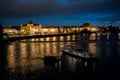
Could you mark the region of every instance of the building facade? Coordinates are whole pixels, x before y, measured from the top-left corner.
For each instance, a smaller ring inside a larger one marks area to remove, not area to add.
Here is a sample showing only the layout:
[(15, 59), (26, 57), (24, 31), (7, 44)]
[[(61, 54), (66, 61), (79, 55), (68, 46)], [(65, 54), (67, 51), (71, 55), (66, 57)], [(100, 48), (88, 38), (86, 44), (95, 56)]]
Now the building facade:
[(26, 24), (24, 24), (20, 26), (20, 33), (23, 35), (34, 35), (42, 33), (41, 32), (42, 25), (40, 24), (33, 24), (32, 21), (30, 21)]
[(6, 26), (4, 26), (3, 29), (3, 33), (6, 33), (10, 36), (15, 36), (20, 34), (20, 30), (19, 27)]
[(35, 24), (31, 21), (30, 21), (26, 24), (21, 24), (19, 28), (19, 29), (15, 27), (4, 27), (3, 31), (5, 32), (3, 33), (6, 33), (11, 36), (16, 35), (22, 36), (37, 35), (43, 35), (56, 34), (71, 33), (76, 33), (77, 32), (78, 33), (85, 30), (92, 32), (99, 32), (100, 30), (100, 28), (95, 26), (89, 26), (91, 25), (87, 26), (83, 25), (85, 26), (43, 26), (40, 24)]

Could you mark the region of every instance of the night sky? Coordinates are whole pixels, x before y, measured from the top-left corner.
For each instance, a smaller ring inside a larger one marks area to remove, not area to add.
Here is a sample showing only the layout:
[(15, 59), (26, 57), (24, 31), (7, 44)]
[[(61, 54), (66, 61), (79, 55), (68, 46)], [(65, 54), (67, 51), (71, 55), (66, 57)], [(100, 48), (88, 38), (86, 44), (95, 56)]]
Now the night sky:
[(0, 0), (0, 23), (3, 25), (14, 25), (18, 26), (22, 24), (26, 24), (30, 19), (33, 23), (37, 24), (41, 24), (45, 26), (46, 25), (55, 25), (59, 26), (64, 25), (64, 26), (73, 25), (83, 25), (83, 23), (87, 22), (91, 24), (92, 25), (96, 25), (100, 26), (107, 25), (120, 26), (120, 0)]

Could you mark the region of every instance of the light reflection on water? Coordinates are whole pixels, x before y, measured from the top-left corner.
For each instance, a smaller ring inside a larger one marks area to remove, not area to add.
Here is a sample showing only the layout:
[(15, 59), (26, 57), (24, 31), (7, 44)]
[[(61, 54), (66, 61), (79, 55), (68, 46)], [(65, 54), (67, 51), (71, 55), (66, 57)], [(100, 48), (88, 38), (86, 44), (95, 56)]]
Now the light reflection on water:
[(90, 53), (95, 54), (99, 54), (97, 52), (99, 51), (96, 49), (98, 49), (96, 45), (96, 43), (88, 43), (88, 48)]
[(16, 42), (8, 46), (8, 52), (7, 56), (8, 64), (8, 68), (9, 68), (13, 69), (18, 67), (22, 68), (23, 71), (30, 70), (28, 69), (32, 70), (36, 70), (40, 68), (43, 68), (44, 66), (44, 64), (42, 58), (44, 58), (44, 56), (51, 56), (49, 55), (56, 56), (60, 56), (60, 48), (64, 46), (65, 43), (63, 42), (58, 43), (60, 42), (28, 42), (30, 43), (26, 42)]
[(15, 52), (14, 48), (16, 48), (12, 45), (10, 45), (8, 49), (8, 53), (9, 53), (7, 56), (9, 68), (15, 68), (16, 64), (16, 63), (15, 60), (16, 62), (15, 57)]
[(96, 34), (94, 34), (94, 33), (90, 35), (90, 40), (96, 40), (97, 39)]
[[(107, 64), (107, 67), (110, 66), (109, 69), (110, 71), (113, 67), (112, 65), (114, 62), (114, 60), (120, 60), (120, 44), (119, 40), (117, 43), (116, 41), (112, 42), (100, 41), (88, 42), (90, 41), (79, 41), (79, 40), (78, 37), (80, 38), (80, 36), (76, 37), (77, 36), (72, 36), (71, 39), (76, 40), (74, 39), (78, 39), (78, 40), (74, 41), (70, 41), (70, 37), (69, 35), (66, 40), (68, 41), (64, 41), (64, 37), (60, 37), (59, 39), (62, 41), (38, 41), (42, 39), (33, 39), (25, 41), (18, 41), (11, 43), (13, 44), (8, 45), (7, 52), (7, 67), (10, 72), (12, 72), (16, 73), (17, 71), (20, 72), (24, 73), (32, 71), (40, 71), (44, 70), (45, 66), (43, 60), (44, 56), (55, 56), (61, 58), (60, 65), (60, 70), (63, 71), (63, 76), (67, 74), (69, 74), (69, 72), (78, 73), (76, 74), (84, 75), (88, 74), (89, 70), (95, 71), (98, 70), (98, 72), (103, 73), (101, 72), (108, 71), (103, 69), (107, 69), (106, 66)], [(73, 45), (71, 44), (75, 43), (81, 46), (81, 47), (86, 49), (93, 54), (97, 54), (98, 56), (99, 61), (97, 67), (98, 68), (97, 70), (95, 66), (96, 64), (97, 63), (93, 63), (92, 66), (90, 66), (85, 62), (80, 59), (76, 59), (71, 57), (65, 56), (67, 55), (62, 55), (61, 50), (61, 48), (65, 46), (66, 44)], [(91, 40), (98, 39), (94, 36), (96, 35), (91, 35), (90, 38)], [(54, 40), (58, 38), (56, 38), (52, 39)], [(46, 39), (41, 38), (44, 40)], [(89, 74), (91, 74), (90, 72)], [(82, 74), (83, 73), (85, 74)]]

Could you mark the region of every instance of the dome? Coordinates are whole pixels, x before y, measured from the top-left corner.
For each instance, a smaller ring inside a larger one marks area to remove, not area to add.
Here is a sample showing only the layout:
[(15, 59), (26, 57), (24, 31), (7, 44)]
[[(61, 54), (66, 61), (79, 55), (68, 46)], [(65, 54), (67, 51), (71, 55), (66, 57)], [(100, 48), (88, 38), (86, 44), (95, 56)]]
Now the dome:
[(33, 22), (31, 21), (29, 21), (28, 24), (33, 24)]

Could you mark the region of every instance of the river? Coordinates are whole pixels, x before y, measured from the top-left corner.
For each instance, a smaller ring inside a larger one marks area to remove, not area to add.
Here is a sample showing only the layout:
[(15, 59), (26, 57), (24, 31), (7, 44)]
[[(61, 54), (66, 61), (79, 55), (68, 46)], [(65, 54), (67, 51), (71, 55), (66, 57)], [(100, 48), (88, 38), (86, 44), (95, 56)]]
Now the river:
[[(71, 80), (75, 79), (73, 80), (79, 79), (84, 80), (89, 78), (90, 79), (96, 80), (101, 79), (106, 79), (111, 78), (116, 79), (114, 78), (119, 78), (120, 68), (120, 41), (116, 40), (117, 39), (111, 40), (109, 40), (109, 41), (103, 37), (98, 38), (98, 36), (92, 35), (89, 38), (85, 36), (83, 37), (77, 37), (76, 39), (70, 40), (67, 39), (62, 41), (40, 41), (35, 39), (23, 40), (13, 42), (7, 45), (3, 45), (1, 53), (5, 54), (6, 55), (2, 55), (1, 62), (2, 68), (1, 66), (0, 72), (1, 70), (1, 79), (4, 75), (6, 79), (11, 80), (67, 80), (65, 79)], [(83, 48), (87, 49), (90, 52), (94, 54), (97, 54), (98, 58), (99, 59), (95, 62), (91, 63), (87, 63), (79, 59), (74, 58), (67, 55), (62, 54), (61, 49), (63, 47), (68, 44), (71, 45), (75, 44), (79, 45)], [(44, 56), (55, 56), (59, 58), (60, 59), (58, 68), (56, 68), (57, 72), (55, 76), (53, 75), (50, 76), (50, 74), (53, 74), (56, 70), (52, 69), (53, 70), (50, 70), (50, 66), (47, 66), (45, 65), (43, 60)], [(113, 38), (116, 36), (112, 35), (108, 39)], [(90, 40), (96, 40), (94, 41), (88, 41)]]

